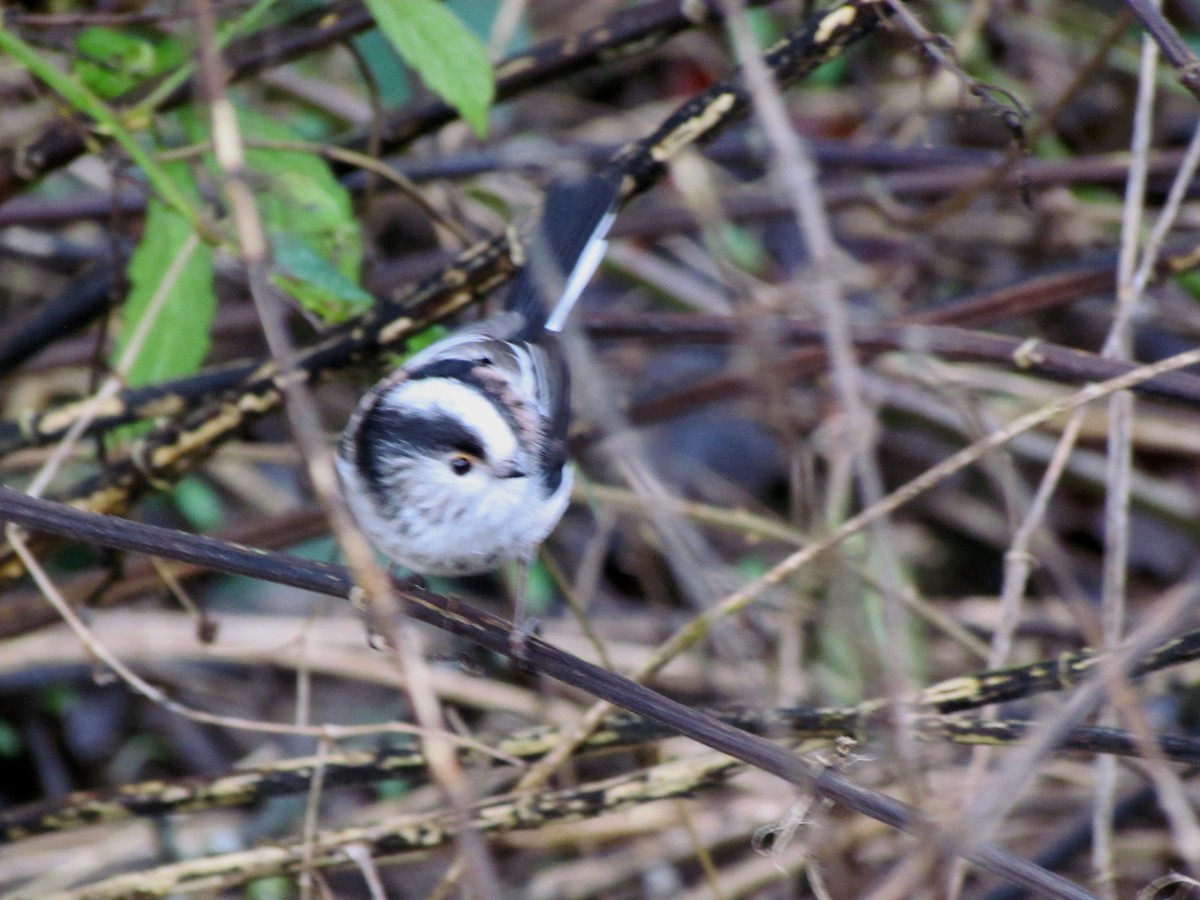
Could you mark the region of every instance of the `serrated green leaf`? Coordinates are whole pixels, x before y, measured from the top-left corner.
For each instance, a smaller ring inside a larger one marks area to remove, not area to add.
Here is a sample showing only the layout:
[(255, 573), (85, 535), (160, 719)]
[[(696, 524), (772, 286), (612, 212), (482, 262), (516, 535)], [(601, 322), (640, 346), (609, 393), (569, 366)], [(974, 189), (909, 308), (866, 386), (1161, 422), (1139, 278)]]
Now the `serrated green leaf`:
[(295, 297), (305, 308), (319, 316), (327, 323), (336, 323), (373, 306), (374, 298), (339, 271), (295, 233), (287, 231), (272, 231), (271, 238), (274, 261), (271, 279), (276, 286)]
[(457, 110), (480, 137), (486, 136), (488, 113), (495, 94), (494, 72), (484, 44), (450, 11), (434, 0), (366, 0), (366, 4), (379, 28), (405, 60), (431, 89)]
[[(193, 242), (193, 246), (153, 323), (127, 375), (127, 382), (136, 387), (196, 372), (208, 353), (210, 329), (217, 303), (213, 282), (212, 248), (203, 242)], [(130, 292), (123, 307), (121, 328), (113, 358), (114, 363), (118, 360), (178, 256), (186, 251), (193, 231), (186, 219), (152, 196), (148, 203), (142, 239), (131, 258), (128, 269)], [(164, 167), (167, 175), (179, 190), (194, 202), (198, 197), (198, 192), (187, 165), (176, 163)]]
[[(349, 193), (341, 186), (323, 158), (305, 149), (277, 149), (251, 145), (246, 151), (246, 165), (263, 221), (272, 240), (276, 265), (271, 277), (274, 284), (328, 323), (340, 321), (372, 304), (374, 299), (358, 285), (363, 252), (361, 233)], [(297, 137), (286, 125), (255, 110), (239, 106), (237, 114), (239, 128), (247, 143), (296, 143)], [(208, 123), (198, 116), (181, 113), (181, 121), (193, 142), (209, 141)]]
[[(357, 283), (363, 255), (360, 227), (354, 213), (351, 197), (333, 174), (325, 160), (314, 153), (291, 150), (252, 148), (246, 152), (246, 163), (254, 181), (260, 212), (269, 231), (285, 231), (299, 236), (319, 254), (331, 263), (348, 279)], [(282, 123), (254, 110), (238, 107), (238, 123), (246, 141), (296, 141), (296, 134)]]
[[(275, 283), (308, 309), (329, 322), (337, 322), (369, 306), (374, 300), (358, 284), (363, 252), (360, 225), (354, 213), (351, 197), (337, 180), (324, 159), (311, 152), (255, 148), (247, 151), (246, 162), (256, 186), (259, 208), (272, 239), (276, 258)], [(285, 125), (254, 110), (238, 109), (239, 125), (247, 141), (294, 141), (297, 137)]]

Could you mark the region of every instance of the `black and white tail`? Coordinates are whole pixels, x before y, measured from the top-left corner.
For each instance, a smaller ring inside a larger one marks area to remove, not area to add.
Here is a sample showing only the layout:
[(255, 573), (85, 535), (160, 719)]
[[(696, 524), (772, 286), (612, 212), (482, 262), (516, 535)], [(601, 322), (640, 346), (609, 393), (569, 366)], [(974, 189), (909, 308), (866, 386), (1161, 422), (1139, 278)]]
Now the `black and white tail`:
[(542, 330), (561, 331), (570, 312), (604, 256), (608, 244), (606, 236), (615, 216), (621, 175), (589, 174), (554, 181), (547, 190), (539, 224), (528, 245), (528, 258), (509, 295), (506, 307), (521, 313), (524, 319), (523, 333), (531, 336)]

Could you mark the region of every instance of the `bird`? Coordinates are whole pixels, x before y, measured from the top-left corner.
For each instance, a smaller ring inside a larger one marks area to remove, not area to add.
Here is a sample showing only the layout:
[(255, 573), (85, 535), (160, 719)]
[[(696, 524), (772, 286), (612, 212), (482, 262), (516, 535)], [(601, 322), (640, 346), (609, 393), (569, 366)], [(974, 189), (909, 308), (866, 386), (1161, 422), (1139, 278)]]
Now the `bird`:
[(365, 392), (344, 428), (335, 461), (347, 507), (372, 542), (391, 562), (420, 576), (466, 576), (518, 563), (514, 623), (524, 624), (526, 580), (530, 561), (567, 509), (573, 475), (567, 459), (566, 440), (571, 413), (569, 372), (559, 335), (569, 314), (605, 254), (619, 196), (620, 175), (605, 172), (559, 177), (548, 186), (539, 222), (528, 244), (525, 263), (508, 295), (502, 311), (478, 323), (462, 327), (413, 356)]

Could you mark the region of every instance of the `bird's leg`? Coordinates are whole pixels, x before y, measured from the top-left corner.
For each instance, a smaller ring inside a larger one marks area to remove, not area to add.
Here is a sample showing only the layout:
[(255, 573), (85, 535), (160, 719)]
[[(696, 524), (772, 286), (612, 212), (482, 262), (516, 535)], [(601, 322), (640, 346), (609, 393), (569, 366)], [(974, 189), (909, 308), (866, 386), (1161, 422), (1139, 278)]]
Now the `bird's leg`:
[(376, 609), (365, 589), (358, 585), (354, 585), (349, 595), (349, 599), (354, 607), (359, 613), (362, 620), (368, 645), (375, 650), (384, 650), (388, 648), (389, 643), (385, 632), (375, 620)]
[(537, 620), (528, 616), (528, 596), (531, 559), (521, 557), (506, 567), (509, 587), (513, 600), (513, 616), (512, 625), (509, 635), (510, 657), (519, 668), (525, 665), (526, 644), (530, 636), (536, 634), (538, 626)]

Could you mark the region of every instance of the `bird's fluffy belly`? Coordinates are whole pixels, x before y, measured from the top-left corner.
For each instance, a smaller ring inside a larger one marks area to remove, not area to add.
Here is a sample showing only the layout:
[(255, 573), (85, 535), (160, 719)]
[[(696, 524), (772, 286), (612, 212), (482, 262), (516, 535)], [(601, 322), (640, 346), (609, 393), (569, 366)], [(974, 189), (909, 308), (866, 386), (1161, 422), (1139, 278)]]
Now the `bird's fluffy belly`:
[[(390, 510), (389, 516), (380, 515), (374, 502), (360, 491), (362, 502), (353, 503), (359, 523), (378, 548), (393, 562), (421, 574), (449, 576), (475, 574), (496, 569), (508, 560), (530, 558), (559, 520), (567, 505), (572, 479), (570, 469), (566, 469), (561, 485), (549, 499), (542, 498), (538, 481), (532, 478), (508, 481), (502, 490), (489, 491), (484, 497), (457, 498), (462, 501), (447, 505), (443, 494), (433, 498), (422, 497), (418, 489)], [(357, 488), (357, 479), (342, 478), (349, 492)]]

